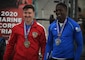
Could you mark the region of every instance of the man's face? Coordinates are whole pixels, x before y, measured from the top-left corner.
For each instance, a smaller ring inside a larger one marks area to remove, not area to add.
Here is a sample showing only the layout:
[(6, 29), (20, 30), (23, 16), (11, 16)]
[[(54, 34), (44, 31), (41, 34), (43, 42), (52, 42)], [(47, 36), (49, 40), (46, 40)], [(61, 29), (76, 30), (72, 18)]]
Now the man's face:
[(23, 15), (25, 22), (29, 22), (33, 20), (34, 16), (34, 11), (30, 8), (28, 9), (23, 10)]
[(60, 5), (59, 4), (56, 8), (56, 11), (55, 12), (58, 19), (61, 19), (66, 18), (67, 14), (67, 10), (65, 9), (66, 8)]

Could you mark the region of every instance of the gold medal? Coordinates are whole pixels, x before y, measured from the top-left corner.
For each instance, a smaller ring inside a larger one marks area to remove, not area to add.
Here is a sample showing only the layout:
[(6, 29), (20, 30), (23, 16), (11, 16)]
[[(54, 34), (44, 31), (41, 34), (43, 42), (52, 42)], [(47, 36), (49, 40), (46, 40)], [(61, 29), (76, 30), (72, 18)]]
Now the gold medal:
[(62, 40), (58, 39), (56, 41), (56, 45), (60, 45), (61, 41)]
[(28, 47), (29, 49), (30, 43), (29, 41), (25, 41), (24, 44), (24, 45), (27, 49)]

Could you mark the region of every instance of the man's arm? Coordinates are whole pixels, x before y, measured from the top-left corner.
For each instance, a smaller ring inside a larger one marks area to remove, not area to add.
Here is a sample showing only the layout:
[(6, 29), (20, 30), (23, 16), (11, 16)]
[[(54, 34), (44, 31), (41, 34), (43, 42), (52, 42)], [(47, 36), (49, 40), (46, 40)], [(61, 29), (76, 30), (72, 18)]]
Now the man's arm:
[(76, 53), (75, 51), (75, 56), (74, 60), (80, 60), (81, 55), (82, 53), (83, 43), (83, 39), (81, 30), (79, 26), (77, 27), (75, 27), (75, 33), (74, 31), (75, 35), (74, 33), (75, 37), (75, 39), (77, 44)]
[(44, 56), (46, 44), (46, 32), (44, 28), (40, 37), (40, 42), (41, 50), (42, 60), (44, 60)]
[(15, 43), (17, 39), (16, 38), (16, 34), (14, 33), (14, 29), (13, 29), (8, 41), (7, 46), (6, 44), (6, 48), (3, 58), (3, 60), (10, 60), (10, 59), (13, 55), (12, 54), (14, 50)]

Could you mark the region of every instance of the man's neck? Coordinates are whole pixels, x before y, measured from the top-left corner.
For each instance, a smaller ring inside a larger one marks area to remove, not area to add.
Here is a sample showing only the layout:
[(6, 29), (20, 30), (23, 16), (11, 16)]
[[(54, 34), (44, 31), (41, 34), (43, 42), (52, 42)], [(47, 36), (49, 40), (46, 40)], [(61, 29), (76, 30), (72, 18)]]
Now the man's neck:
[(60, 20), (57, 20), (61, 23), (64, 23), (65, 20), (58, 19)]
[(62, 19), (58, 19), (58, 20), (60, 23), (64, 23), (64, 22), (66, 18), (60, 18)]
[(33, 21), (33, 20), (29, 21), (26, 21), (25, 24), (27, 25), (31, 25)]

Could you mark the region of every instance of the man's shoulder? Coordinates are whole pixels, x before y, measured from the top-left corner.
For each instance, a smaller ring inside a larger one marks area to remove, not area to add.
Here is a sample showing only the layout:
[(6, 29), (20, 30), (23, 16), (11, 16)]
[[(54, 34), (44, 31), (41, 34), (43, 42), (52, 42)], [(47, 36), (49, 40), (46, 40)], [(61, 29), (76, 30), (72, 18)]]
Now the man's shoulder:
[(43, 29), (42, 30), (46, 28), (41, 24), (37, 22), (36, 23), (37, 25), (35, 26), (39, 29)]
[(72, 26), (73, 30), (77, 31), (75, 32), (80, 32), (81, 30), (80, 25), (74, 20), (70, 18), (69, 19), (69, 24)]
[(56, 27), (56, 20), (50, 24), (49, 27), (50, 29), (54, 29), (52, 28)]
[(68, 22), (75, 26), (75, 25), (79, 26), (79, 24), (73, 19), (69, 17), (67, 18), (68, 20)]
[(22, 23), (18, 23), (14, 25), (12, 29), (16, 29), (20, 27), (21, 25), (22, 27)]

